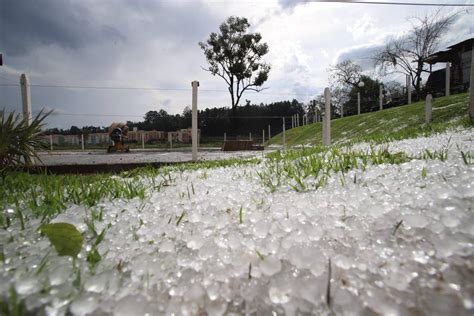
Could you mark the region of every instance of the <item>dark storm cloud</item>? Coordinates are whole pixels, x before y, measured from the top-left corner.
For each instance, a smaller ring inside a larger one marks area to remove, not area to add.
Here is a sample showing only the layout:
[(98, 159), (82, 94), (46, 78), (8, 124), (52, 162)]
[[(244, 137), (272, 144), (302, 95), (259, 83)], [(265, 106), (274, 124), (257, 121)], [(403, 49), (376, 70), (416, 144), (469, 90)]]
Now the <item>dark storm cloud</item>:
[(347, 60), (351, 60), (355, 62), (361, 66), (365, 70), (373, 70), (374, 66), (374, 58), (375, 54), (383, 48), (383, 45), (369, 45), (371, 46), (366, 46), (354, 48), (344, 51), (339, 55), (337, 59), (337, 63)]
[(66, 1), (44, 0), (40, 1), (28, 0), (17, 1), (13, 0), (2, 0), (0, 6), (0, 26), (1, 32), (0, 47), (7, 55), (22, 56), (27, 54), (36, 47), (42, 45), (55, 45), (68, 49), (78, 49), (89, 43), (98, 41), (103, 38), (108, 38), (116, 41), (124, 38), (118, 30), (106, 24), (98, 23), (91, 19), (91, 8), (84, 6), (85, 2), (77, 1)]
[[(33, 84), (58, 84), (90, 86), (142, 86), (175, 87), (188, 86), (188, 77), (194, 77), (202, 71), (199, 66), (203, 55), (197, 43), (206, 39), (211, 31), (216, 31), (223, 18), (209, 10), (209, 5), (197, 0), (187, 1), (109, 0), (105, 1), (85, 0), (72, 1), (66, 0), (20, 0), (0, 0), (0, 52), (4, 53), (5, 64), (0, 78), (0, 82), (18, 82), (20, 73), (26, 72)], [(141, 114), (156, 107), (163, 107), (171, 113), (174, 107), (181, 107), (182, 95), (175, 94), (179, 100), (164, 95), (140, 91), (128, 91), (56, 89), (45, 89), (32, 87), (32, 109), (38, 110), (45, 106), (72, 113), (137, 113)], [(57, 126), (82, 125), (86, 121), (96, 124), (110, 121), (108, 117), (84, 117), (55, 115), (50, 118), (50, 123)], [(6, 107), (17, 111), (21, 111), (21, 101), (16, 87), (0, 87), (0, 108)]]
[(27, 55), (36, 48), (43, 46), (54, 45), (62, 49), (79, 51), (86, 46), (101, 45), (108, 43), (115, 45), (119, 42), (126, 42), (130, 39), (146, 40), (156, 38), (164, 38), (171, 41), (184, 42), (191, 40), (201, 41), (202, 33), (207, 31), (210, 25), (218, 24), (214, 17), (210, 16), (205, 5), (199, 1), (186, 2), (186, 6), (181, 6), (179, 2), (174, 6), (166, 5), (162, 1), (127, 0), (98, 2), (94, 1), (44, 0), (39, 1), (31, 0), (1, 0), (0, 5), (0, 50), (13, 58)]

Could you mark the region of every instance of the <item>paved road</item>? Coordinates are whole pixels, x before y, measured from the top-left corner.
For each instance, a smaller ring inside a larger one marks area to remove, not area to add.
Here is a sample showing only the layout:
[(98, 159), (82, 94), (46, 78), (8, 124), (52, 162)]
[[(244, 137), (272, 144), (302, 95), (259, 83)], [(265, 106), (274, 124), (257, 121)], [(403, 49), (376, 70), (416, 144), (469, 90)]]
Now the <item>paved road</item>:
[[(133, 150), (129, 153), (114, 153), (108, 154), (103, 151), (69, 151), (43, 152), (38, 155), (45, 166), (72, 165), (121, 164), (135, 164), (158, 163), (167, 163), (191, 161), (191, 151), (176, 151), (170, 152), (143, 150)], [(200, 160), (212, 160), (242, 157), (261, 156), (263, 152), (259, 151), (224, 152), (215, 150), (208, 150), (199, 152), (198, 156)]]

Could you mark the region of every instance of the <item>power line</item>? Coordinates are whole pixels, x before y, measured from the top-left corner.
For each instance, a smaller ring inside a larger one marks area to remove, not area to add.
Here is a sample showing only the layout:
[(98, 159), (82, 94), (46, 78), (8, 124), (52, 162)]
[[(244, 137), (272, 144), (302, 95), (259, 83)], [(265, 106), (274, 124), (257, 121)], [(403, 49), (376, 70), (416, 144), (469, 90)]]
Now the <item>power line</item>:
[[(144, 115), (140, 115), (118, 114), (105, 114), (83, 113), (69, 113), (59, 112), (57, 113), (53, 112), (52, 115), (61, 116), (79, 116), (102, 117), (139, 117), (143, 119)], [(206, 116), (201, 114), (199, 118), (202, 119), (231, 119), (235, 118), (244, 119), (279, 119), (287, 117), (285, 116), (234, 116), (218, 117), (214, 117)], [(38, 112), (33, 112), (36, 113), (40, 113)]]
[(449, 3), (436, 3), (430, 2), (432, 3), (410, 2), (395, 2), (373, 1), (367, 1), (337, 0), (308, 0), (305, 2), (313, 2), (336, 3), (356, 4), (377, 5), (385, 5), (408, 6), (428, 6), (451, 7), (474, 7), (474, 4)]
[[(53, 111), (51, 115), (60, 116), (77, 116), (100, 117), (139, 117), (143, 119), (144, 115), (120, 114), (107, 114), (85, 113), (77, 113), (55, 112)], [(206, 116), (201, 114), (199, 119), (231, 119), (235, 118), (242, 119), (278, 119), (292, 117), (290, 116), (234, 116), (227, 116), (223, 117), (215, 116)], [(33, 114), (38, 114), (38, 111), (33, 111)]]
[[(190, 88), (170, 88), (148, 87), (124, 87), (102, 86), (91, 86), (69, 85), (57, 85), (53, 84), (49, 85), (39, 84), (30, 84), (29, 87), (48, 88), (71, 89), (81, 89), (104, 90), (128, 90), (135, 91), (133, 90), (152, 91), (166, 91), (185, 92), (189, 92), (193, 90)], [(253, 93), (258, 93), (264, 95), (289, 96), (314, 96), (317, 92), (311, 93), (281, 93), (261, 92), (257, 92), (249, 90), (248, 92)], [(225, 93), (229, 93), (229, 90), (207, 89), (199, 89), (200, 92)], [(11, 87), (17, 87), (21, 85), (17, 84), (0, 84), (0, 86)]]
[[(142, 87), (124, 87), (102, 86), (90, 86), (68, 85), (57, 85), (53, 84), (49, 85), (41, 84), (30, 84), (30, 87), (48, 88), (52, 88), (75, 89), (83, 89), (106, 90), (136, 90), (171, 91), (191, 91), (191, 89), (177, 88), (164, 88)], [(0, 86), (19, 86), (19, 84), (0, 84)]]

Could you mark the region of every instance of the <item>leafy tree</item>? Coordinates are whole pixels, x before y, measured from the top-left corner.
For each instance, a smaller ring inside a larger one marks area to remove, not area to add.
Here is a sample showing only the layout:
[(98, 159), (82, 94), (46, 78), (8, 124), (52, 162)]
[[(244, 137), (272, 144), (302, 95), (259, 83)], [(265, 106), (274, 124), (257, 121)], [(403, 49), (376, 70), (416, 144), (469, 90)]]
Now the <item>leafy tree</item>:
[(228, 90), (231, 96), (231, 105), (235, 116), (235, 109), (238, 105), (244, 92), (250, 90), (259, 92), (263, 90), (262, 86), (267, 80), (271, 65), (261, 62), (262, 57), (269, 52), (267, 43), (261, 43), (262, 36), (258, 33), (248, 33), (248, 28), (251, 26), (246, 18), (232, 16), (219, 26), (219, 33), (211, 33), (209, 38), (206, 43), (200, 42), (199, 45), (203, 50), (209, 66), (205, 70), (211, 72), (212, 75), (221, 77), (225, 81), (228, 86)]
[(71, 126), (70, 130), (70, 134), (73, 135), (78, 135), (82, 133), (82, 130), (78, 127), (74, 125), (72, 126)]
[(160, 116), (158, 112), (156, 111), (148, 111), (145, 115), (144, 119), (144, 123), (150, 125), (151, 125), (155, 124)]
[(361, 98), (361, 113), (367, 112), (374, 111), (379, 109), (379, 87), (381, 83), (377, 80), (375, 80), (368, 76), (362, 75), (360, 80), (364, 82), (364, 86), (360, 88), (356, 86), (350, 89), (349, 93), (346, 96), (348, 97), (344, 103), (344, 111), (345, 115), (352, 115), (357, 114), (357, 92), (360, 92)]

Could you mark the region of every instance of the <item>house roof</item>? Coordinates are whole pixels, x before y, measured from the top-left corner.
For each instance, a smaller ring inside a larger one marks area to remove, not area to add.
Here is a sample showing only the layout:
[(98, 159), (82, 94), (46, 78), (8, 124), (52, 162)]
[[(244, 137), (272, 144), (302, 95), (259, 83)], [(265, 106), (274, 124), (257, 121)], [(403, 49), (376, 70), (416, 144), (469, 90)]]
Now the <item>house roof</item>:
[(474, 44), (474, 38), (470, 38), (470, 39), (465, 40), (450, 46), (449, 46), (447, 50), (437, 52), (429, 56), (425, 61), (425, 62), (429, 64), (433, 64), (441, 62), (451, 62), (455, 60), (458, 51), (464, 47), (468, 47), (467, 51), (468, 50), (472, 49), (472, 45)]

